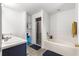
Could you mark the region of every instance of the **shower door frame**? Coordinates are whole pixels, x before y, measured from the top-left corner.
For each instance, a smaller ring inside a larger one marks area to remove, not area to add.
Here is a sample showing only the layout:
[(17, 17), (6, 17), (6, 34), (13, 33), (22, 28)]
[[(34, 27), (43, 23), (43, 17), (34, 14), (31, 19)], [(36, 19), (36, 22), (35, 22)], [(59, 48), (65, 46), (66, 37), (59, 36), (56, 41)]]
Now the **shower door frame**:
[[(40, 29), (40, 44), (37, 43), (37, 41), (38, 39), (37, 39), (38, 37), (37, 37), (37, 30), (39, 30), (37, 29), (37, 21), (40, 21), (41, 24), (41, 17), (37, 17), (35, 20), (36, 20), (36, 45), (41, 46), (42, 43), (41, 41), (42, 40), (42, 34), (41, 33), (42, 32), (41, 29)], [(41, 25), (40, 25), (40, 28), (41, 28)], [(38, 20), (37, 19), (38, 19)]]

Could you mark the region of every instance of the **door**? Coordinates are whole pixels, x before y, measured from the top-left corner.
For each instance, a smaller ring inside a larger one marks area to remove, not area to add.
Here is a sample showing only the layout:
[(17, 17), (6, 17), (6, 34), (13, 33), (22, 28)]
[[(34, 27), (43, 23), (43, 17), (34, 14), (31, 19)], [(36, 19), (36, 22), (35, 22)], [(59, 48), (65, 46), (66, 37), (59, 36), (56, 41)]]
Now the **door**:
[(36, 19), (36, 44), (40, 45), (41, 47), (41, 17), (37, 18)]

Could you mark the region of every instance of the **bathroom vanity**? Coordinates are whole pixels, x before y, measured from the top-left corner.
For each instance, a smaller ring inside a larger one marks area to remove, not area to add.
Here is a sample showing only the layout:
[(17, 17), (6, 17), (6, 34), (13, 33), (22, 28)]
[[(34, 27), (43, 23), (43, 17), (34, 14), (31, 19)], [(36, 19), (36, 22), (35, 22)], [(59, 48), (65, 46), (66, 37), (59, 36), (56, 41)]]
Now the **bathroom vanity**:
[(2, 41), (2, 56), (26, 56), (26, 40), (12, 35), (10, 35), (11, 39), (10, 37), (9, 39), (4, 41), (3, 39)]
[(22, 44), (12, 47), (5, 49), (2, 50), (2, 56), (26, 56), (26, 43)]

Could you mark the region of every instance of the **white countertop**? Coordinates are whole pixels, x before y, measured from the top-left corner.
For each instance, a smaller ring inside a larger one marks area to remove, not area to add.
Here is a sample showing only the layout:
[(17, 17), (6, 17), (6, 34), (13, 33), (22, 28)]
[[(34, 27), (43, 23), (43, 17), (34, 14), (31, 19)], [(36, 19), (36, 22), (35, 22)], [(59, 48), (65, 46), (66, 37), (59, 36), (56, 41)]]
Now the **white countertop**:
[(11, 35), (10, 34), (11, 37), (12, 38), (5, 42), (2, 42), (2, 49), (10, 48), (11, 47), (16, 46), (21, 44), (26, 43), (26, 39), (22, 39), (22, 38)]

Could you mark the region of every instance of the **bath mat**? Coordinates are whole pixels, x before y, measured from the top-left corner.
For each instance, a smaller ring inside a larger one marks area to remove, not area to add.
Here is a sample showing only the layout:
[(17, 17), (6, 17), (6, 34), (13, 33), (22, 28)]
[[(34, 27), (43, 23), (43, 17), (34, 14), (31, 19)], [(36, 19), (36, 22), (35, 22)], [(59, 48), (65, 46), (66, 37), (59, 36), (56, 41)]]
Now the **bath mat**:
[(59, 54), (48, 50), (46, 50), (43, 54), (43, 56), (63, 56)]
[(37, 45), (33, 44), (31, 45), (30, 46), (30, 47), (36, 50), (39, 50), (41, 47)]

